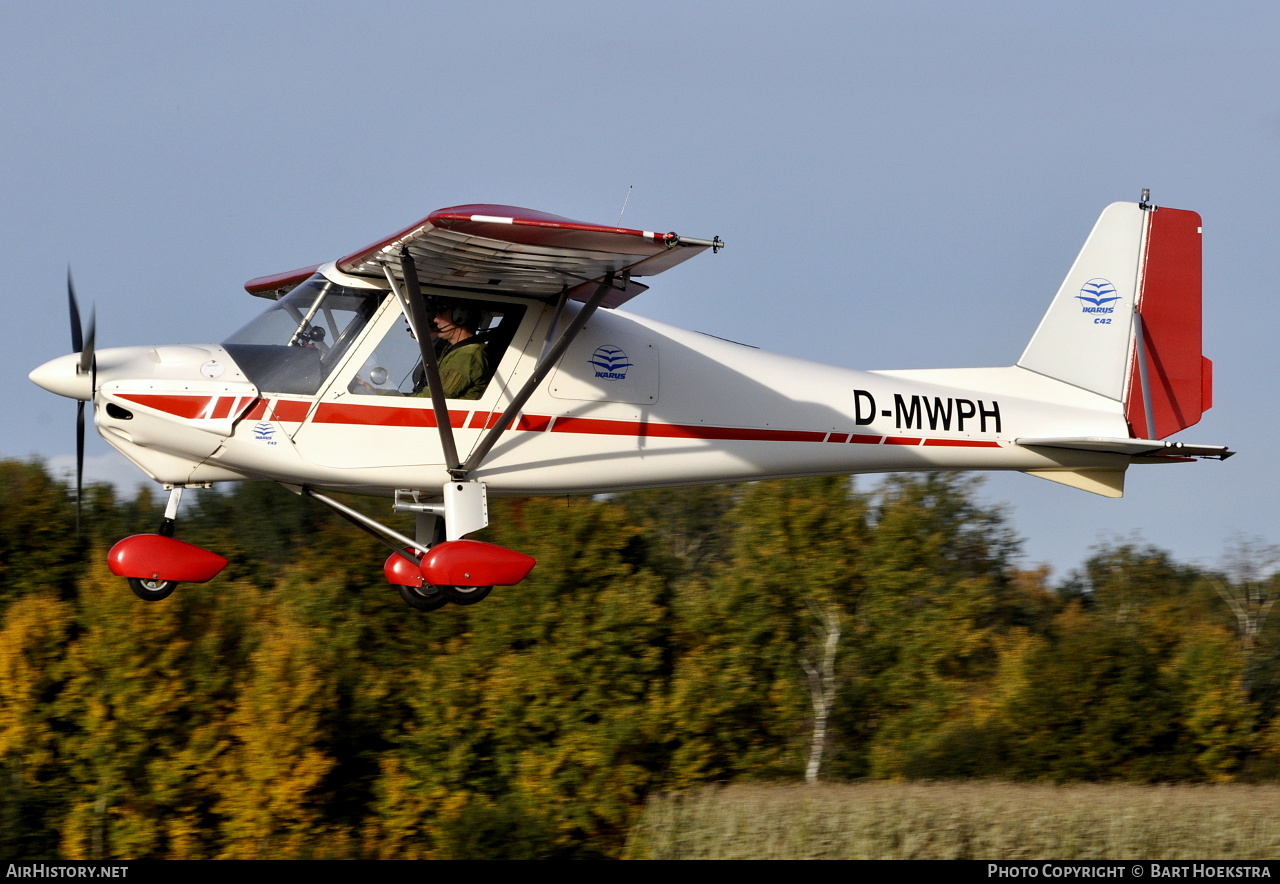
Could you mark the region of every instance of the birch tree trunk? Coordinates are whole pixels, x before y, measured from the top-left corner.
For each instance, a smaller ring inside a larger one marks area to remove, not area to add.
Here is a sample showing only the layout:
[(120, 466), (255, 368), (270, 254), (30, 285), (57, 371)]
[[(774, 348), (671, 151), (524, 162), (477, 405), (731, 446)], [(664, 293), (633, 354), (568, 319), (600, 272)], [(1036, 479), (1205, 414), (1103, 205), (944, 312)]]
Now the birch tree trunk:
[(801, 665), (807, 677), (814, 716), (814, 720), (809, 757), (805, 774), (805, 782), (812, 785), (819, 780), (827, 735), (828, 720), (835, 700), (836, 690), (835, 662), (842, 630), (840, 611), (833, 603), (821, 609), (810, 600), (809, 606), (818, 622), (813, 628), (817, 641), (812, 655), (807, 655), (801, 659)]

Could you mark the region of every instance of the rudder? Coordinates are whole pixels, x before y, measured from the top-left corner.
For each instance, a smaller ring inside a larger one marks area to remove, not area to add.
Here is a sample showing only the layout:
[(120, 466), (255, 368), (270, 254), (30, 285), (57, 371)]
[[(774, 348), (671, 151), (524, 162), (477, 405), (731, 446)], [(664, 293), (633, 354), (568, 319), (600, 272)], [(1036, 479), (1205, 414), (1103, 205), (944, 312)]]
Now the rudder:
[(1196, 212), (1163, 208), (1149, 212), (1142, 286), (1138, 296), (1134, 351), (1125, 401), (1125, 414), (1133, 437), (1162, 439), (1198, 422), (1212, 402), (1212, 363), (1202, 355), (1202, 221)]

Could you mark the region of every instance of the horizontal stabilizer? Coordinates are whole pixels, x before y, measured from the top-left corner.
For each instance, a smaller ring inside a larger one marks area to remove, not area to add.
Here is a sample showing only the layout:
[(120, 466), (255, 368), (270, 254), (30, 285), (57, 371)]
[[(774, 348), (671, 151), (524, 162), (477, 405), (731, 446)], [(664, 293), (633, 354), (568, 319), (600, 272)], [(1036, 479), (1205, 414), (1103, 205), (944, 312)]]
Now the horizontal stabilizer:
[(1026, 474), (1110, 498), (1118, 498), (1123, 497), (1125, 468), (1112, 469), (1084, 468), (1075, 470), (1027, 470)]
[(1115, 453), (1135, 457), (1162, 457), (1211, 458), (1224, 460), (1236, 453), (1225, 446), (1194, 445), (1178, 442), (1144, 439), (1096, 437), (1068, 437), (1034, 438), (1021, 437), (1014, 440), (1017, 444), (1030, 447), (1043, 447)]

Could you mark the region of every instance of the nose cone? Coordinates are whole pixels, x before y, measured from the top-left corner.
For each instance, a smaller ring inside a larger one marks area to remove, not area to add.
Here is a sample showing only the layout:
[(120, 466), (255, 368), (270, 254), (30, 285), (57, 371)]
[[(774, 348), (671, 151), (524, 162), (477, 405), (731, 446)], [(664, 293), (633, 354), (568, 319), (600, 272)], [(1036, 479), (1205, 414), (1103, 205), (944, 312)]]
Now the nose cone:
[(49, 361), (30, 372), (29, 377), (31, 381), (50, 392), (73, 399), (87, 401), (92, 398), (91, 373), (79, 371), (79, 354), (70, 354)]

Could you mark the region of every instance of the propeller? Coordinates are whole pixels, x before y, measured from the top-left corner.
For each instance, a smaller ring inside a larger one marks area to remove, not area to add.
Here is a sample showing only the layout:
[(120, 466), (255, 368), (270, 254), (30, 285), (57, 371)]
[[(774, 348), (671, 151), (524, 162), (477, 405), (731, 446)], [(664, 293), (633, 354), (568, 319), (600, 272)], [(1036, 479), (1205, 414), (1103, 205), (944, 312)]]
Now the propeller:
[[(86, 334), (83, 329), (71, 271), (68, 266), (67, 285), (73, 350), (81, 355), (76, 372), (81, 375), (88, 373), (90, 377), (91, 402), (96, 391), (96, 362), (94, 351), (96, 328), (96, 315), (91, 311)], [(76, 454), (76, 524), (77, 538), (80, 537), (85, 439), (85, 401), (80, 399), (77, 403)]]

